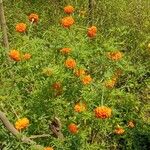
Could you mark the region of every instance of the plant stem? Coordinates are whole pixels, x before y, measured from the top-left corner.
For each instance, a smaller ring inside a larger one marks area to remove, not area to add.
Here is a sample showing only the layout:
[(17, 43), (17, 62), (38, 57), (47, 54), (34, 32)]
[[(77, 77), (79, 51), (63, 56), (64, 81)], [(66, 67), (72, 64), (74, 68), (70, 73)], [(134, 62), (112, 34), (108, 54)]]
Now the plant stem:
[(7, 29), (5, 17), (4, 13), (3, 2), (4, 1), (0, 0), (0, 25), (2, 30), (3, 38), (3, 42), (4, 46), (8, 51), (9, 49), (9, 45), (7, 33)]

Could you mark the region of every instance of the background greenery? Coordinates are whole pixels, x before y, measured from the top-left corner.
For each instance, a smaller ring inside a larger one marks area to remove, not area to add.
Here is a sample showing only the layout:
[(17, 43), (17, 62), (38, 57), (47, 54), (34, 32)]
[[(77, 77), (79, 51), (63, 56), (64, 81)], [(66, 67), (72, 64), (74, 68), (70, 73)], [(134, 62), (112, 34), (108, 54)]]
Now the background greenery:
[[(19, 50), (23, 52), (28, 52), (32, 54), (32, 59), (28, 61), (16, 63), (9, 60), (7, 52), (0, 45), (0, 62), (1, 66), (0, 73), (0, 109), (5, 112), (12, 123), (15, 123), (16, 119), (27, 116), (30, 120), (30, 127), (22, 133), (28, 135), (49, 133), (49, 122), (54, 116), (58, 116), (62, 122), (63, 127), (62, 129), (66, 139), (65, 143), (53, 137), (35, 140), (40, 144), (44, 146), (53, 146), (55, 149), (62, 150), (122, 150), (148, 150), (150, 143), (150, 102), (149, 92), (150, 78), (150, 58), (150, 49), (147, 47), (150, 42), (150, 0), (95, 0), (94, 18), (93, 23), (98, 29), (97, 38), (90, 42), (86, 36), (86, 32), (88, 25), (88, 1), (70, 0), (57, 0), (53, 1), (49, 0), (14, 0), (5, 0), (4, 3), (9, 36), (10, 48)], [(88, 72), (93, 77), (94, 81), (91, 85), (86, 87), (80, 84), (80, 80), (73, 76), (72, 72), (66, 69), (63, 64), (66, 58), (59, 53), (59, 49), (63, 47), (70, 47), (74, 50), (69, 56), (76, 59), (79, 67), (86, 68)], [(0, 146), (7, 150), (25, 150), (30, 149), (28, 146), (19, 142), (0, 124)], [(113, 118), (106, 121), (97, 121), (92, 115), (93, 108), (101, 104), (102, 93), (105, 106), (110, 106), (113, 110)], [(74, 16), (76, 24), (69, 30), (63, 29), (60, 25), (60, 19), (66, 15), (63, 11), (63, 7), (69, 4), (73, 5), (75, 8)], [(116, 68), (121, 68), (123, 73), (114, 89), (110, 90), (103, 88), (102, 82), (111, 77)], [(104, 53), (116, 49), (124, 53), (124, 57), (122, 61), (115, 63), (107, 60)], [(73, 109), (74, 103), (80, 99), (81, 96), (88, 106), (88, 112), (81, 114), (76, 114)], [(71, 122), (75, 122), (79, 124), (80, 130), (79, 134), (75, 136), (70, 134), (67, 129), (67, 124)], [(63, 86), (63, 95), (56, 97), (51, 85), (57, 81), (61, 82)], [(25, 22), (28, 26), (28, 30), (26, 34), (15, 33), (15, 25), (20, 22)], [(112, 133), (116, 123), (126, 128), (126, 133), (122, 136), (117, 136)], [(40, 19), (37, 25), (31, 26), (27, 16), (31, 13), (37, 13)], [(91, 129), (98, 133), (97, 138), (93, 143), (88, 142), (89, 133)], [(54, 74), (50, 77), (46, 77), (42, 74), (42, 70), (47, 67), (52, 69)], [(135, 129), (128, 129), (126, 126), (127, 121), (133, 119), (136, 123)], [(85, 15), (81, 15), (82, 11), (85, 11)], [(86, 125), (84, 122), (86, 119)]]

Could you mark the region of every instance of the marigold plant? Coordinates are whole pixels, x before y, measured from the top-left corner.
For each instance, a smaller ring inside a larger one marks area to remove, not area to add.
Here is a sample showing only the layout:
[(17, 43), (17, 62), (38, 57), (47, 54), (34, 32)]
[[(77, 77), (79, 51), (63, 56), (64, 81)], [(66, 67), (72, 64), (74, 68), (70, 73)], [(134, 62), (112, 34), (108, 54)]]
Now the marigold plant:
[(27, 25), (24, 23), (18, 23), (16, 26), (16, 31), (22, 33), (26, 31)]
[(71, 133), (76, 134), (78, 132), (78, 128), (76, 124), (72, 123), (70, 125), (69, 123), (68, 129)]
[(33, 13), (32, 13), (28, 16), (29, 20), (30, 21), (36, 23), (38, 22), (39, 18), (39, 16), (37, 14)]
[(42, 73), (46, 76), (51, 76), (53, 73), (53, 69), (51, 68), (45, 67), (47, 68), (43, 68), (42, 71)]
[(58, 90), (62, 89), (60, 88), (62, 87), (60, 82), (56, 82), (54, 83), (53, 83), (52, 87), (54, 88), (52, 89)]
[(21, 60), (20, 56), (20, 52), (17, 50), (12, 50), (9, 52), (9, 56), (12, 60), (16, 61), (20, 61)]
[(71, 52), (71, 48), (63, 48), (59, 51), (63, 54), (69, 54)]
[(26, 60), (27, 60), (31, 58), (31, 54), (27, 53), (26, 53), (23, 55), (23, 59)]
[(117, 68), (114, 75), (116, 76), (114, 77), (119, 77), (123, 74), (123, 70), (122, 70), (118, 68), (118, 70)]
[[(60, 150), (122, 150), (148, 150), (150, 145), (149, 130), (150, 119), (149, 118), (149, 70), (150, 38), (149, 34), (150, 28), (150, 23), (149, 18), (150, 14), (150, 10), (146, 2), (147, 0), (140, 1), (140, 7), (137, 7), (137, 0), (121, 0), (119, 1), (97, 0), (96, 7), (92, 15), (89, 9), (92, 0), (26, 0), (6, 0), (4, 10), (8, 27), (9, 46), (7, 43), (7, 38), (0, 30), (0, 36), (3, 42), (0, 46), (0, 126), (0, 149), (7, 150), (29, 150), (38, 148), (42, 150), (51, 150), (55, 149)], [(5, 123), (5, 119), (14, 125), (15, 129), (21, 134), (15, 136), (10, 133)], [(19, 138), (26, 137), (34, 142), (25, 143)], [(30, 116), (30, 118), (20, 118), (13, 121), (15, 116)], [(8, 47), (15, 48), (7, 51)], [(68, 2), (74, 5), (66, 5)], [(140, 15), (135, 12), (140, 11)], [(118, 10), (122, 10), (120, 14)], [(121, 126), (113, 126), (118, 124)]]
[(108, 58), (114, 61), (118, 61), (118, 60), (122, 59), (123, 55), (120, 51), (117, 51), (113, 52), (108, 52), (107, 55)]
[(23, 119), (18, 119), (15, 124), (15, 128), (18, 130), (20, 130), (28, 127), (29, 126), (29, 122), (28, 118), (21, 118)]
[(86, 85), (91, 83), (92, 79), (90, 75), (87, 75), (85, 76), (81, 79), (83, 84)]
[(51, 147), (45, 147), (44, 150), (55, 150)]
[(134, 128), (135, 126), (134, 120), (133, 122), (132, 120), (128, 122), (128, 127), (130, 128)]
[(91, 26), (93, 27), (88, 28), (87, 35), (91, 38), (95, 37), (97, 32), (97, 27), (95, 26)]
[(78, 77), (82, 76), (86, 74), (85, 70), (80, 68), (80, 69), (75, 70), (75, 75)]
[(65, 17), (61, 20), (61, 24), (64, 28), (68, 28), (72, 26), (75, 22), (73, 18), (70, 16), (69, 17)]
[(64, 8), (64, 12), (68, 14), (72, 14), (74, 11), (74, 7), (70, 5), (69, 5), (65, 7)]
[(65, 61), (65, 66), (70, 69), (74, 69), (76, 66), (76, 61), (74, 60), (75, 59), (69, 58)]
[(80, 103), (82, 102), (75, 104), (74, 109), (76, 112), (82, 112), (86, 110), (86, 106), (85, 103)]
[(117, 126), (119, 127), (116, 127), (116, 129), (114, 131), (115, 134), (120, 135), (124, 134), (125, 130), (121, 127)]
[(112, 114), (112, 112), (111, 108), (105, 106), (101, 106), (99, 107), (98, 107), (94, 109), (95, 117), (98, 118), (103, 119), (110, 118)]
[(114, 87), (116, 83), (117, 79), (117, 77), (116, 79), (115, 77), (111, 79), (104, 82), (105, 86), (105, 87), (110, 89)]

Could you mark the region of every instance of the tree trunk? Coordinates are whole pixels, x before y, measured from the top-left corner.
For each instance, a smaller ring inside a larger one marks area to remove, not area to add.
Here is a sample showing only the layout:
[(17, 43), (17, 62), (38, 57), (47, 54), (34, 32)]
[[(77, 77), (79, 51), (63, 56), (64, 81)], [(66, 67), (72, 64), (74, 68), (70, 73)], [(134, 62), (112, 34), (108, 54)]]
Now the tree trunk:
[(7, 29), (5, 17), (4, 13), (3, 2), (4, 1), (0, 0), (0, 24), (2, 31), (3, 43), (4, 47), (8, 50), (9, 49), (9, 45), (7, 33)]

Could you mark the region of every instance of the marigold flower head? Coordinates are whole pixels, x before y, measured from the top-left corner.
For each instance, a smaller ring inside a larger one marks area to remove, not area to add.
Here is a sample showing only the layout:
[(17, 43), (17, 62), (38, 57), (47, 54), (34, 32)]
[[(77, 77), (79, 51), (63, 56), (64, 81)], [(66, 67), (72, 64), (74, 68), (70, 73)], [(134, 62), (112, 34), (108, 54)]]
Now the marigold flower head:
[(83, 84), (86, 85), (91, 83), (92, 79), (90, 75), (87, 75), (85, 76), (81, 79)]
[(27, 53), (26, 53), (23, 55), (23, 59), (26, 60), (27, 60), (31, 58), (31, 54)]
[(68, 28), (74, 24), (75, 23), (74, 19), (70, 16), (68, 17), (64, 17), (61, 21), (61, 23), (64, 28)]
[(83, 103), (78, 103), (74, 106), (74, 110), (77, 112), (82, 112), (86, 110), (86, 105)]
[(16, 31), (19, 32), (25, 32), (27, 27), (25, 23), (18, 23), (16, 26)]
[(118, 77), (122, 75), (123, 73), (124, 72), (120, 69), (117, 69), (115, 72), (115, 76)]
[(121, 127), (118, 126), (114, 131), (115, 134), (120, 135), (124, 134), (125, 130)]
[(87, 35), (92, 38), (96, 36), (97, 30), (96, 26), (93, 26), (89, 28), (88, 29)]
[(65, 66), (70, 69), (74, 69), (76, 66), (76, 61), (74, 60), (75, 59), (69, 58), (65, 61)]
[(51, 147), (45, 147), (44, 150), (55, 150)]
[(115, 86), (117, 78), (116, 80), (116, 78), (112, 78), (112, 79), (105, 81), (105, 83), (104, 83), (106, 88), (107, 88), (111, 89)]
[(33, 13), (32, 13), (28, 16), (29, 20), (30, 21), (35, 23), (38, 22), (39, 18), (39, 16), (37, 14)]
[(69, 131), (74, 134), (76, 134), (78, 132), (78, 128), (76, 124), (72, 123), (68, 126)]
[(85, 75), (85, 70), (80, 68), (81, 69), (77, 69), (75, 72), (75, 75), (78, 77)]
[(123, 55), (120, 51), (117, 51), (113, 52), (108, 52), (107, 55), (108, 58), (114, 61), (116, 61), (120, 60), (123, 56)]
[(69, 5), (65, 7), (64, 8), (64, 12), (68, 14), (72, 14), (74, 11), (74, 7), (70, 5)]
[(53, 89), (58, 90), (62, 89), (61, 88), (61, 83), (59, 82), (57, 82), (52, 85)]
[(20, 55), (19, 51), (15, 50), (11, 50), (9, 53), (9, 57), (15, 61), (20, 61)]
[(149, 42), (148, 47), (150, 50), (150, 44)]
[(135, 126), (135, 124), (132, 120), (128, 122), (128, 127), (130, 128), (134, 128)]
[(59, 51), (62, 52), (63, 54), (67, 54), (71, 52), (71, 48), (63, 48)]
[(111, 109), (111, 108), (105, 106), (101, 106), (99, 107), (98, 107), (94, 109), (95, 117), (98, 118), (105, 119), (111, 117), (112, 110)]
[(17, 120), (15, 124), (15, 128), (18, 130), (24, 129), (24, 128), (28, 127), (29, 124), (29, 120), (27, 118), (23, 118), (18, 120)]
[(51, 68), (43, 68), (42, 73), (47, 76), (51, 76), (53, 73), (53, 69)]

